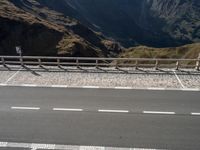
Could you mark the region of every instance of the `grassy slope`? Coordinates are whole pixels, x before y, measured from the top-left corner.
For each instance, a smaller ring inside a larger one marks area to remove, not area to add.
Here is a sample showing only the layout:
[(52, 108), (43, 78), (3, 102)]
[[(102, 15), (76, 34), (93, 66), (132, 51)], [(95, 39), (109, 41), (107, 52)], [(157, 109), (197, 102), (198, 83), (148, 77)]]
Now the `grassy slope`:
[(155, 48), (143, 46), (134, 47), (127, 49), (119, 55), (121, 56), (119, 57), (124, 57), (141, 58), (197, 58), (200, 52), (200, 43), (196, 43), (192, 44), (186, 45), (179, 47), (161, 48)]

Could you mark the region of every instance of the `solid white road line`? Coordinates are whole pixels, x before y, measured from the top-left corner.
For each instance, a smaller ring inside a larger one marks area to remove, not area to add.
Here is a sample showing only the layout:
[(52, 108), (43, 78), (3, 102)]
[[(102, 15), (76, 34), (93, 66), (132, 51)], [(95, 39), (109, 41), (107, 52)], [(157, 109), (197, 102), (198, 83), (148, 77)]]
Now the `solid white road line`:
[(53, 144), (37, 144), (33, 143), (32, 145), (31, 143), (31, 148), (34, 149), (53, 149), (51, 150), (55, 149), (55, 146), (57, 145)]
[(164, 90), (169, 91), (167, 90), (174, 91), (192, 91), (197, 92), (195, 91), (200, 91), (200, 89), (198, 88), (154, 88), (150, 87), (144, 88), (128, 87), (107, 87), (91, 86), (75, 86), (59, 85), (41, 85), (37, 84), (39, 85), (33, 84), (9, 84), (1, 83), (0, 86), (5, 86), (14, 87), (18, 86), (16, 87), (30, 87), (47, 88), (52, 88), (50, 87), (59, 88), (80, 88), (97, 89), (116, 89), (116, 90), (120, 89), (124, 89), (141, 90), (155, 90), (162, 91)]
[(1, 83), (0, 86), (8, 86), (8, 84), (5, 84)]
[(173, 115), (177, 113), (174, 112), (169, 112), (155, 111), (143, 111), (144, 114), (160, 114)]
[(101, 87), (98, 86), (81, 86), (81, 88), (85, 88), (88, 89), (86, 88), (91, 89), (97, 89)]
[(197, 91), (200, 91), (200, 89), (196, 88), (184, 88), (186, 89), (182, 89), (182, 91), (195, 91), (193, 92)]
[(67, 88), (69, 86), (65, 85), (51, 85), (51, 87), (60, 88)]
[(194, 112), (192, 112), (191, 115), (195, 115), (200, 116), (200, 113)]
[(11, 109), (15, 109), (24, 110), (39, 110), (41, 108), (37, 107), (13, 107), (15, 106), (11, 107)]
[(22, 69), (21, 67), (17, 72), (16, 72), (9, 78), (8, 79), (4, 84), (6, 84), (14, 78)]
[(123, 89), (121, 90), (126, 89), (134, 89), (131, 87), (114, 87), (114, 89)]
[(186, 88), (183, 84), (180, 79), (176, 73), (176, 71), (173, 71), (175, 75), (175, 76), (182, 87), (182, 88)]
[(9, 143), (8, 141), (7, 147), (23, 148), (21, 147), (25, 148), (30, 148), (30, 144), (28, 143)]
[(151, 87), (146, 89), (150, 90), (166, 90), (166, 88), (161, 88), (160, 88)]
[(114, 150), (112, 149), (119, 150), (157, 150), (159, 149), (142, 148), (128, 148), (112, 147), (96, 146), (89, 146), (73, 145), (64, 145), (50, 144), (34, 143), (22, 143), (6, 142), (0, 142), (0, 147), (15, 148), (19, 148), (24, 149), (24, 148), (33, 150), (42, 149), (48, 149), (55, 150), (53, 149), (66, 150), (97, 150)]
[(37, 85), (35, 84), (22, 84), (19, 86), (30, 87), (37, 87)]
[(7, 147), (8, 142), (0, 142), (0, 147)]
[(102, 112), (113, 113), (128, 113), (130, 111), (126, 110), (109, 110), (103, 109), (99, 109), (98, 112)]
[(79, 109), (69, 108), (53, 108), (54, 111), (77, 111), (78, 112), (83, 111), (83, 109)]

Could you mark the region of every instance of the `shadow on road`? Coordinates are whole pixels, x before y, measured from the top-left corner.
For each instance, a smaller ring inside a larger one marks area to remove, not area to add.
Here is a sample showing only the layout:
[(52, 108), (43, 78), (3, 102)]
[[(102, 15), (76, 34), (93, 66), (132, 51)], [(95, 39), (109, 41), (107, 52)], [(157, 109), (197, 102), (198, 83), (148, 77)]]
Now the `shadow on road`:
[[(61, 72), (80, 73), (100, 73), (119, 74), (137, 74), (156, 75), (173, 75), (174, 73), (174, 69), (166, 69), (142, 68), (119, 68), (99, 67), (80, 67), (58, 66), (43, 66), (45, 65), (37, 66), (33, 66), (23, 65), (22, 68), (23, 67), (21, 71), (26, 71), (30, 72), (34, 75), (36, 76), (40, 76), (39, 72)], [(185, 69), (181, 69), (175, 72), (178, 74), (181, 75), (200, 75), (200, 71), (191, 70)], [(22, 67), (21, 66), (3, 65), (1, 66), (0, 67), (0, 71), (16, 71), (20, 69)]]

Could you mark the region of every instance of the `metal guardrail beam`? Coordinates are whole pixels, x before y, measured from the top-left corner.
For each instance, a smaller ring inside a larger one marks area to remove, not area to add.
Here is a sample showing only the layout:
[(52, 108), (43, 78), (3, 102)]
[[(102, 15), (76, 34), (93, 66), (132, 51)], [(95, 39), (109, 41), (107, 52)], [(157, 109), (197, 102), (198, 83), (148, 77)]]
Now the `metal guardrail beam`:
[[(198, 59), (170, 59), (154, 58), (100, 58), (96, 57), (98, 58), (92, 57), (57, 57), (41, 56), (22, 56), (23, 59), (48, 59), (46, 60), (50, 59), (54, 59), (67, 60), (78, 60), (76, 59), (81, 60), (117, 60), (132, 61), (130, 60), (134, 61), (136, 60), (143, 61), (157, 61), (155, 60), (162, 61), (196, 61), (200, 59), (196, 58)], [(18, 56), (0, 56), (1, 59), (2, 57), (6, 59), (6, 58), (15, 59), (19, 59), (22, 57)]]
[(137, 69), (142, 66), (150, 67), (154, 67), (156, 70), (163, 65), (171, 67), (173, 63), (176, 70), (183, 66), (186, 67), (190, 67), (192, 66), (189, 62), (193, 64), (193, 68), (194, 68), (199, 71), (200, 67), (200, 56), (196, 59), (171, 59), (151, 58), (100, 58), (80, 57), (60, 57), (30, 56), (0, 56), (1, 64), (5, 65), (8, 64), (17, 64), (21, 65), (32, 64), (41, 66), (44, 65), (55, 65), (59, 66), (64, 65), (71, 65), (79, 67), (82, 66), (94, 66), (98, 68), (100, 66), (110, 66), (118, 68), (121, 66), (125, 66), (134, 67)]

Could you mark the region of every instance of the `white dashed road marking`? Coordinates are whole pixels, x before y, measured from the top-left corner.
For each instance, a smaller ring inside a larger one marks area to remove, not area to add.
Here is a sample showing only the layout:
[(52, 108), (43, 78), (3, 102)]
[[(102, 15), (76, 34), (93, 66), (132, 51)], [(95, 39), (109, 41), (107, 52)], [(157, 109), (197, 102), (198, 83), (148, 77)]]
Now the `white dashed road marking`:
[(173, 112), (169, 112), (155, 111), (143, 111), (144, 114), (162, 114), (165, 115), (163, 114), (169, 115), (173, 115), (177, 113)]
[(193, 112), (192, 114), (191, 112), (191, 115), (195, 115), (200, 116), (200, 113)]
[[(95, 112), (95, 110), (91, 112), (106, 113), (131, 113), (131, 111), (129, 110), (122, 110), (106, 109), (100, 109), (96, 110)], [(50, 110), (56, 111), (77, 112), (84, 112), (82, 111), (88, 112), (88, 110), (86, 110), (78, 108), (53, 108)], [(140, 114), (150, 114), (165, 115), (173, 115), (177, 114), (175, 112), (165, 111), (144, 111)], [(40, 107), (18, 107), (14, 106), (12, 107), (11, 108), (11, 109), (16, 110), (40, 110)], [(200, 112), (193, 112), (186, 114), (187, 115), (191, 115), (200, 116)]]
[(176, 72), (177, 71), (173, 71), (175, 75), (175, 76), (182, 87), (182, 88), (186, 89), (186, 88), (181, 81)]
[(126, 110), (111, 110), (99, 109), (98, 112), (102, 112), (113, 113), (128, 113), (130, 111)]
[(77, 111), (78, 112), (83, 111), (83, 109), (79, 109), (67, 108), (53, 108), (54, 111)]
[(16, 109), (23, 110), (39, 110), (41, 108), (37, 107), (13, 107), (15, 106), (11, 107), (11, 109), (15, 109), (18, 110)]

